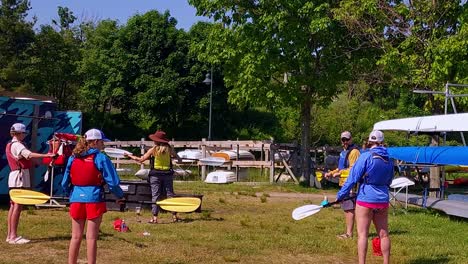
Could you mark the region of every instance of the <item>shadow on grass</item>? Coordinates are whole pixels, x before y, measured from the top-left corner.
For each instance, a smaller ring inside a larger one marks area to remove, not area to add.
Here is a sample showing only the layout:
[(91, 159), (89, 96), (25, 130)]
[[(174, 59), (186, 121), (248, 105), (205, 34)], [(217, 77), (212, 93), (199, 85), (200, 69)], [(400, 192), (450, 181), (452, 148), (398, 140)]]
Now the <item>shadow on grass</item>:
[[(397, 235), (408, 234), (408, 231), (406, 230), (390, 229), (389, 232), (390, 237), (392, 235)], [(378, 234), (374, 231), (369, 233), (369, 237), (376, 237), (377, 235)]]
[(71, 237), (70, 235), (66, 235), (64, 236), (59, 236), (43, 238), (33, 239), (32, 238), (31, 243), (41, 242), (45, 242), (62, 241), (68, 241), (72, 238)]
[(149, 246), (147, 245), (142, 243), (136, 242), (120, 237), (115, 236), (112, 234), (101, 232), (100, 231), (99, 238), (101, 240), (108, 240), (106, 241), (116, 240), (124, 242), (132, 245), (138, 248), (146, 248)]
[(431, 258), (423, 257), (412, 260), (411, 260), (407, 263), (412, 264), (441, 264), (448, 263), (450, 262), (450, 258), (446, 256), (437, 256), (433, 258)]

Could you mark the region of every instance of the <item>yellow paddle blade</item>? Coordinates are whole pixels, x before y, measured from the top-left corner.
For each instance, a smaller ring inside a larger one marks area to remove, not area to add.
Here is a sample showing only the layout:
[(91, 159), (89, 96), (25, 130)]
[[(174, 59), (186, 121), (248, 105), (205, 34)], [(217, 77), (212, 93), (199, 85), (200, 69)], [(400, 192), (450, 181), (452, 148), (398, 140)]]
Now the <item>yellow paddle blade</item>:
[(156, 202), (161, 208), (167, 211), (176, 212), (191, 212), (195, 211), (199, 207), (201, 203), (201, 199), (194, 197), (176, 197), (174, 198), (170, 198), (160, 201)]
[(23, 189), (13, 189), (9, 191), (9, 192), (11, 200), (17, 204), (30, 205), (42, 204), (46, 202), (51, 198), (47, 195), (39, 192)]

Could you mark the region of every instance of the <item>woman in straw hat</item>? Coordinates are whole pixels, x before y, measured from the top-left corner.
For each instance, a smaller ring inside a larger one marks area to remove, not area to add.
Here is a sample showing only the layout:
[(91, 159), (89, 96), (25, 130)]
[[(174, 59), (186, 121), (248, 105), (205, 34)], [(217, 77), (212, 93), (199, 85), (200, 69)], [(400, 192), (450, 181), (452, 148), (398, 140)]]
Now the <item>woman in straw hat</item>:
[[(148, 178), (151, 187), (152, 197), (152, 217), (148, 223), (154, 224), (158, 223), (158, 219), (159, 207), (156, 203), (156, 201), (162, 200), (164, 191), (167, 197), (175, 197), (173, 187), (173, 178), (174, 172), (172, 166), (171, 157), (179, 158), (170, 144), (165, 132), (158, 130), (154, 134), (150, 134), (149, 137), (154, 142), (155, 146), (148, 150), (143, 156), (139, 157), (132, 155), (126, 155), (131, 159), (141, 163), (149, 159), (150, 159), (150, 170)], [(179, 221), (177, 215), (174, 211), (172, 221), (175, 222)]]

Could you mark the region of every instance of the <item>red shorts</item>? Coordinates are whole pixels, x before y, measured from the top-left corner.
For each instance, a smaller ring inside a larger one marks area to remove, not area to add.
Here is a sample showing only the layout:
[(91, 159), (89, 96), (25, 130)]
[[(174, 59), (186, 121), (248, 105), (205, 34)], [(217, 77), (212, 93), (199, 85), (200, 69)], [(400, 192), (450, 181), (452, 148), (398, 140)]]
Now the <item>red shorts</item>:
[(70, 205), (70, 209), (69, 211), (71, 218), (78, 220), (79, 219), (86, 219), (88, 220), (93, 219), (99, 217), (104, 214), (107, 210), (105, 202), (98, 202), (96, 203), (71, 203)]

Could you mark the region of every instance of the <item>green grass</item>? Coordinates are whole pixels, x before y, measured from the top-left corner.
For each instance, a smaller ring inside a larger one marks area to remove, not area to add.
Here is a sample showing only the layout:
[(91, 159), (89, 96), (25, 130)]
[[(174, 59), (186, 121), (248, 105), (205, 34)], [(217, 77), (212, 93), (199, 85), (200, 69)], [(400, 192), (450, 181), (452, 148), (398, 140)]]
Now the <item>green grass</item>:
[[(161, 214), (163, 224), (149, 225), (144, 222), (151, 217), (149, 210), (143, 210), (142, 223), (138, 223), (134, 212), (109, 212), (105, 214), (98, 244), (98, 263), (286, 263), (356, 263), (356, 238), (349, 240), (337, 240), (336, 235), (343, 232), (344, 225), (343, 212), (339, 209), (329, 208), (300, 221), (294, 221), (291, 217), (291, 212), (294, 208), (311, 202), (316, 204), (320, 203), (323, 193), (333, 196), (334, 190), (319, 191), (290, 184), (278, 185), (257, 185), (237, 184), (221, 185), (183, 182), (174, 184), (176, 192), (203, 194), (202, 213), (182, 214), (183, 223), (169, 224), (170, 214)], [(392, 263), (468, 263), (468, 221), (450, 218), (433, 211), (410, 207), (408, 214), (399, 209), (389, 215), (390, 232), (392, 243)], [(70, 220), (66, 209), (37, 209), (31, 208), (23, 212), (19, 229), (20, 234), (32, 239), (32, 243), (24, 245), (9, 245), (5, 243), (0, 249), (2, 256), (0, 263), (65, 263), (67, 258), (67, 250), (70, 237)], [(128, 233), (120, 233), (113, 230), (112, 223), (116, 217), (124, 218), (132, 231)], [(85, 243), (83, 242), (78, 263), (85, 263), (86, 256)], [(381, 257), (372, 256), (369, 248), (368, 263), (381, 263)], [(6, 219), (7, 211), (4, 207), (0, 212), (1, 219)], [(6, 224), (0, 226), (1, 233), (6, 234)], [(150, 232), (149, 236), (141, 235), (145, 231)], [(372, 229), (371, 236), (376, 236)]]

